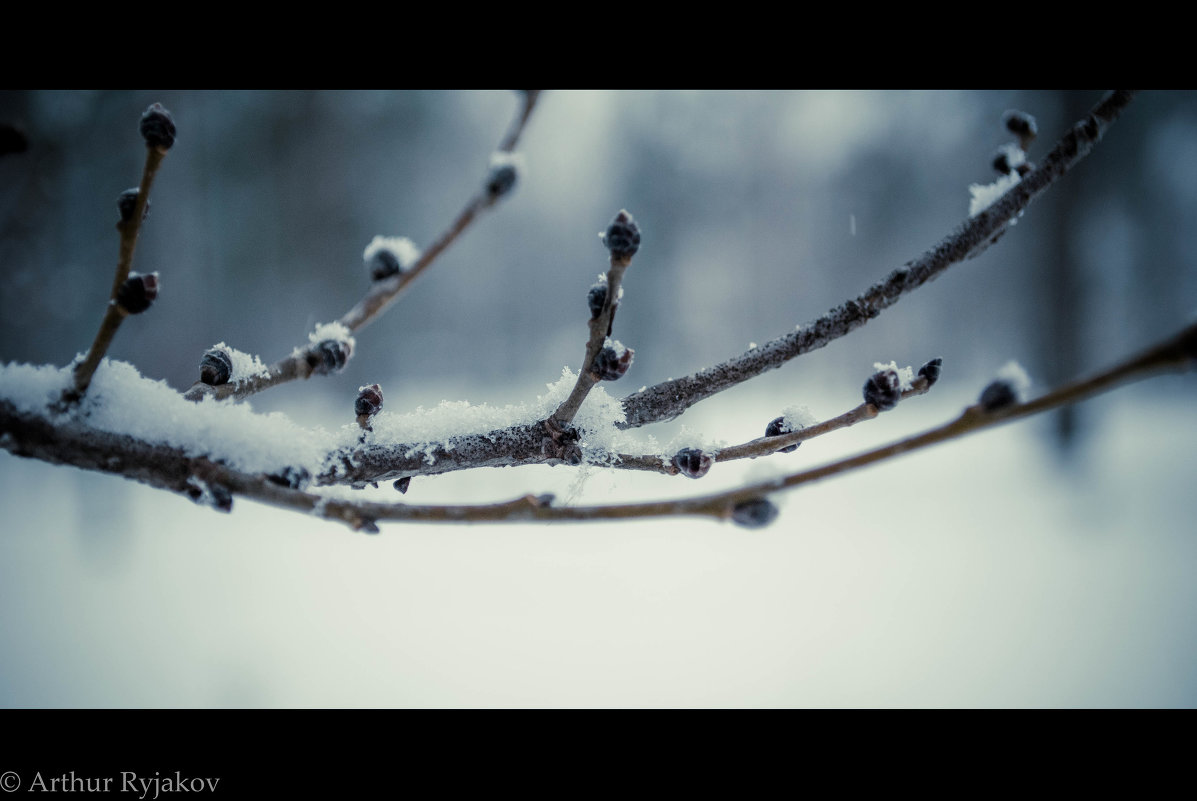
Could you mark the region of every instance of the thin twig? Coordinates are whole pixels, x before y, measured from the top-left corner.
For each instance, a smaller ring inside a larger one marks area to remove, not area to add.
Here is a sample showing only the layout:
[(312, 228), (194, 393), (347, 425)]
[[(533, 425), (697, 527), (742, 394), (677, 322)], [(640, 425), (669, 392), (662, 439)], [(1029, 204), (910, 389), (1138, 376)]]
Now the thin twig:
[(600, 313), (589, 321), (589, 335), (582, 364), (574, 388), (549, 419), (557, 426), (562, 429), (570, 424), (590, 391), (602, 379), (593, 369), (594, 363), (612, 330), (614, 314), (619, 304), (619, 294), (623, 275), (631, 260), (611, 258), (606, 277), (607, 291), (604, 305)]
[[(423, 273), (469, 226), (480, 213), (493, 206), (498, 198), (483, 187), (470, 199), (449, 226), (419, 257), (413, 265), (397, 274), (373, 283), (361, 300), (338, 321), (352, 332), (359, 331), (379, 316), (397, 300), (419, 275)], [(197, 381), (183, 394), (188, 400), (197, 401), (205, 397), (243, 399), (271, 387), (297, 379), (308, 379), (313, 372), (306, 364), (314, 346), (305, 344), (292, 354), (270, 365), (267, 375), (244, 381), (216, 386)], [(517, 144), (539, 96), (539, 91), (523, 92), (522, 104), (497, 150), (511, 153)]]
[(66, 394), (65, 400), (76, 402), (85, 394), (99, 364), (105, 355), (127, 312), (115, 302), (122, 285), (129, 276), (140, 229), (153, 180), (167, 151), (151, 146), (146, 148), (146, 158), (135, 204), (131, 215), (116, 224), (120, 234), (120, 250), (113, 284), (105, 314), (96, 336), (85, 358), (74, 366), (72, 387)]
[[(751, 459), (778, 454), (782, 449), (877, 417), (881, 412), (870, 403), (863, 403), (849, 411), (819, 423), (810, 425), (786, 434), (760, 437), (743, 443), (713, 450), (706, 452), (715, 464), (747, 458)], [(605, 467), (643, 471), (656, 472), (667, 475), (678, 475), (679, 471), (670, 458), (659, 454), (617, 454), (610, 463), (603, 463)], [(903, 400), (925, 394), (932, 384), (922, 376), (912, 380), (910, 388), (902, 391), (901, 396)]]
[(937, 277), (951, 266), (976, 256), (997, 239), (1030, 202), (1085, 157), (1133, 98), (1134, 92), (1122, 90), (1109, 93), (1084, 119), (1075, 124), (1037, 168), (1025, 176), (994, 205), (974, 217), (918, 259), (898, 269), (860, 295), (790, 333), (715, 366), (704, 369), (683, 378), (666, 381), (627, 396), (622, 401), (627, 422), (621, 427), (631, 428), (674, 419), (696, 403), (831, 342), (861, 327), (908, 293)]

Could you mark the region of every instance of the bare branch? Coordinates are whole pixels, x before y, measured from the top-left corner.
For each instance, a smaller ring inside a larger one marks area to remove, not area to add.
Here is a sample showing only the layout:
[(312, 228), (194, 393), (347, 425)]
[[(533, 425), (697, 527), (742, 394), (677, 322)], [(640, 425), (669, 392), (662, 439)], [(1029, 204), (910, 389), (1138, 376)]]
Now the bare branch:
[[(146, 213), (150, 190), (159, 167), (173, 141), (174, 127), (168, 111), (154, 103), (143, 117), (142, 130), (147, 146), (141, 181), (131, 208), (121, 207), (121, 220), (116, 224), (120, 235), (119, 255), (109, 302), (98, 332), (85, 358), (74, 366), (72, 389), (64, 393), (64, 400), (75, 403), (86, 393), (96, 369), (106, 353), (125, 316), (132, 312), (118, 301), (122, 288), (129, 277), (140, 229)], [(163, 127), (161, 131), (151, 129), (147, 134), (147, 119), (151, 117), (150, 126)]]
[(622, 276), (640, 246), (640, 234), (638, 226), (626, 210), (620, 210), (603, 236), (610, 253), (610, 266), (605, 276), (605, 283), (594, 286), (591, 297), (599, 303), (589, 322), (589, 337), (576, 384), (570, 394), (547, 421), (550, 433), (560, 432), (571, 423), (593, 386), (605, 378), (619, 377), (630, 363), (632, 352), (626, 349), (621, 353), (614, 353), (607, 359), (609, 374), (600, 361), (607, 339), (612, 334), (614, 315), (620, 301)]
[(1040, 194), (1084, 158), (1134, 97), (1131, 91), (1114, 91), (1101, 101), (1086, 118), (1075, 124), (1037, 168), (1025, 176), (994, 205), (976, 215), (918, 259), (908, 263), (858, 296), (790, 333), (715, 366), (707, 368), (685, 377), (656, 384), (622, 399), (628, 428), (675, 419), (691, 406), (722, 391), (782, 365), (793, 358), (819, 348), (859, 328), (906, 295), (939, 275), (951, 266), (978, 255), (1004, 233), (1007, 226)]
[[(409, 268), (373, 283), (362, 299), (338, 321), (353, 333), (366, 326), (384, 312), (469, 226), (478, 215), (495, 204), (502, 194), (484, 185), (469, 201), (448, 227), (419, 257)], [(308, 379), (314, 372), (309, 365), (315, 356), (314, 345), (303, 345), (290, 355), (269, 366), (269, 374), (244, 381), (214, 387), (199, 380), (185, 392), (187, 400), (197, 401), (205, 397), (243, 399), (271, 387), (297, 379)], [(514, 150), (539, 97), (539, 91), (526, 91), (516, 116), (497, 149), (508, 154)]]

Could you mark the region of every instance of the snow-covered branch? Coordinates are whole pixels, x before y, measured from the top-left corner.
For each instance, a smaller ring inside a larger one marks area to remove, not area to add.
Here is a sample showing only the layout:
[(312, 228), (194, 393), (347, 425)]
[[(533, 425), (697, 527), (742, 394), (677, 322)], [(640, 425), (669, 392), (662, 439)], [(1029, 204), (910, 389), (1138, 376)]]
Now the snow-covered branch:
[[(476, 468), (544, 464), (592, 465), (700, 478), (716, 463), (793, 451), (800, 443), (870, 419), (929, 389), (940, 376), (938, 358), (917, 371), (879, 365), (863, 386), (863, 404), (822, 422), (795, 406), (764, 426), (764, 436), (727, 447), (686, 447), (673, 453), (655, 452), (632, 439), (628, 430), (677, 417), (692, 405), (858, 329), (907, 294), (994, 243), (1031, 202), (1083, 158), (1131, 100), (1132, 92), (1112, 92), (1064, 136), (1036, 169), (1007, 153), (1005, 193), (977, 205), (969, 220), (927, 252), (815, 321), (718, 365), (615, 399), (602, 386), (626, 373), (633, 352), (611, 338), (625, 271), (639, 248), (641, 232), (629, 212), (619, 212), (604, 234), (610, 268), (589, 291), (590, 321), (585, 354), (576, 374), (568, 370), (536, 401), (502, 408), (448, 403), (431, 412), (382, 412), (382, 387), (364, 386), (339, 430), (305, 430), (280, 415), (259, 415), (236, 401), (283, 382), (339, 371), (353, 354), (357, 333), (390, 306), (477, 217), (512, 189), (518, 175), (514, 150), (539, 94), (527, 92), (480, 188), (439, 238), (423, 252), (403, 237), (378, 237), (363, 253), (374, 282), (363, 298), (338, 321), (317, 326), (306, 343), (270, 366), (220, 343), (203, 355), (200, 380), (184, 394), (141, 376), (129, 365), (102, 359), (121, 317), (142, 305), (126, 291), (138, 226), (147, 206), (149, 185), (166, 149), (147, 138), (149, 156), (140, 191), (122, 204), (121, 255), (108, 318), (86, 361), (64, 368), (11, 365), (0, 368), (0, 446), (18, 455), (120, 475), (227, 511), (236, 496), (337, 520), (371, 532), (381, 520), (459, 521), (594, 520), (673, 515), (709, 516), (756, 528), (776, 516), (769, 494), (1077, 400), (1159, 369), (1189, 367), (1194, 356), (1194, 328), (1087, 381), (1065, 386), (1032, 402), (1022, 402), (1011, 380), (997, 380), (959, 418), (923, 434), (812, 470), (697, 498), (601, 506), (559, 506), (546, 496), (528, 495), (500, 504), (431, 506), (347, 499), (324, 489), (392, 481), (403, 492), (411, 478)], [(60, 403), (73, 386), (72, 404)]]

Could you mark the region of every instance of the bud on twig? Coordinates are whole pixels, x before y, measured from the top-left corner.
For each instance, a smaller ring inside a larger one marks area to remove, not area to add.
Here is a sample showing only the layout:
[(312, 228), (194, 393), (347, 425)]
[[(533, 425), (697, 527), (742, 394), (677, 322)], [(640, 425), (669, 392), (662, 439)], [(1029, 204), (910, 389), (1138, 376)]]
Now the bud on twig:
[(608, 339), (602, 350), (598, 353), (591, 367), (591, 371), (599, 376), (600, 380), (614, 381), (626, 374), (633, 360), (634, 350), (623, 345), (619, 342)]
[(1016, 361), (1010, 361), (999, 370), (997, 378), (982, 391), (978, 401), (984, 410), (990, 412), (996, 411), (1021, 402), (1023, 396), (1029, 388), (1031, 382), (1024, 369)]
[(865, 402), (871, 404), (880, 411), (886, 411), (895, 408), (901, 398), (900, 382), (897, 372), (891, 368), (874, 373), (866, 382), (863, 388), (863, 397)]
[(923, 377), (927, 380), (927, 387), (933, 386), (939, 379), (941, 372), (942, 358), (935, 358), (924, 364), (918, 371), (918, 376)]
[(512, 153), (499, 151), (492, 155), (485, 186), (487, 193), (492, 201), (496, 200), (510, 192), (515, 185), (518, 177), (520, 158)]
[(306, 362), (313, 373), (323, 375), (342, 370), (352, 355), (352, 346), (349, 341), (328, 339), (320, 342), (309, 351), (306, 357)]
[[(793, 427), (786, 422), (786, 418), (784, 416), (773, 419), (767, 426), (765, 434), (766, 437), (773, 437), (791, 433), (794, 431)], [(776, 452), (785, 453), (795, 452), (801, 443), (795, 443), (793, 445), (781, 448)]]
[(392, 486), (402, 494), (406, 494), (409, 488), (411, 481), (411, 477), (405, 477), (395, 481)]
[[(121, 222), (127, 222), (132, 218), (136, 205), (139, 193), (139, 189), (135, 187), (126, 190), (119, 195), (118, 200), (118, 207), (120, 214)], [(142, 218), (144, 220), (148, 215), (150, 208), (150, 203), (147, 199)]]
[(709, 471), (713, 463), (712, 457), (699, 449), (683, 448), (673, 458), (673, 463), (680, 473), (694, 479), (701, 478)]
[(200, 366), (200, 381), (211, 386), (219, 386), (229, 382), (232, 372), (232, 360), (227, 350), (218, 347), (208, 350), (201, 359)]
[(367, 428), (369, 419), (375, 415), (383, 408), (383, 395), (379, 384), (360, 387), (358, 395), (355, 401), (354, 408), (358, 424), (363, 428)]
[(407, 237), (391, 237), (375, 236), (363, 253), (364, 262), (372, 280), (378, 281), (410, 269), (419, 259), (421, 254), (419, 248)]
[(606, 302), (608, 291), (608, 284), (604, 281), (599, 281), (592, 285), (588, 292), (587, 300), (591, 315), (591, 319), (597, 318), (601, 313)]
[(158, 295), (158, 272), (144, 275), (132, 271), (117, 291), (116, 305), (128, 314), (138, 314), (148, 309)]
[(160, 103), (154, 103), (143, 113), (140, 124), (140, 131), (148, 147), (153, 147), (163, 151), (169, 150), (174, 144), (176, 132), (176, 128), (171, 115)]
[(1033, 116), (1024, 112), (1016, 110), (1008, 110), (1003, 115), (1002, 120), (1006, 129), (1020, 138), (1024, 148), (1037, 136), (1037, 123)]
[(1006, 380), (994, 380), (982, 392), (979, 399), (980, 405), (987, 411), (995, 411), (1016, 404), (1018, 400), (1015, 390)]
[(733, 509), (731, 518), (734, 523), (740, 526), (751, 529), (762, 528), (772, 523), (777, 517), (779, 513), (777, 507), (764, 497), (738, 503)]
[(600, 235), (613, 261), (628, 261), (637, 253), (641, 240), (640, 229), (630, 213), (622, 209), (615, 217), (605, 233)]

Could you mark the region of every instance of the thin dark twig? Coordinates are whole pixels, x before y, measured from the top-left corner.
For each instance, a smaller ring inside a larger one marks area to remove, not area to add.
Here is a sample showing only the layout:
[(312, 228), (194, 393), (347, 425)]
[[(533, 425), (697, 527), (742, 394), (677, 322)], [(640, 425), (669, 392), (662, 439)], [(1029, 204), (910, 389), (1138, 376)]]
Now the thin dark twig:
[[(497, 197), (483, 188), (472, 196), (445, 231), (423, 251), (413, 265), (399, 273), (373, 283), (358, 303), (341, 317), (339, 322), (352, 332), (362, 329), (389, 308), (406, 290), (469, 226), (479, 214), (495, 204)], [(303, 345), (292, 354), (269, 366), (268, 373), (248, 380), (217, 386), (196, 382), (183, 395), (189, 400), (197, 401), (205, 397), (243, 399), (271, 387), (297, 379), (307, 379), (314, 373), (308, 363), (314, 345)], [(523, 92), (522, 104), (497, 150), (509, 153), (516, 147), (539, 97), (539, 91)]]
[(147, 147), (144, 167), (133, 211), (129, 217), (120, 221), (117, 226), (120, 233), (120, 246), (118, 260), (109, 301), (100, 328), (85, 358), (76, 364), (73, 371), (72, 387), (66, 394), (65, 400), (77, 401), (86, 393), (94, 374), (128, 312), (116, 303), (118, 293), (129, 275), (143, 218), (153, 180), (167, 151), (154, 147)]

